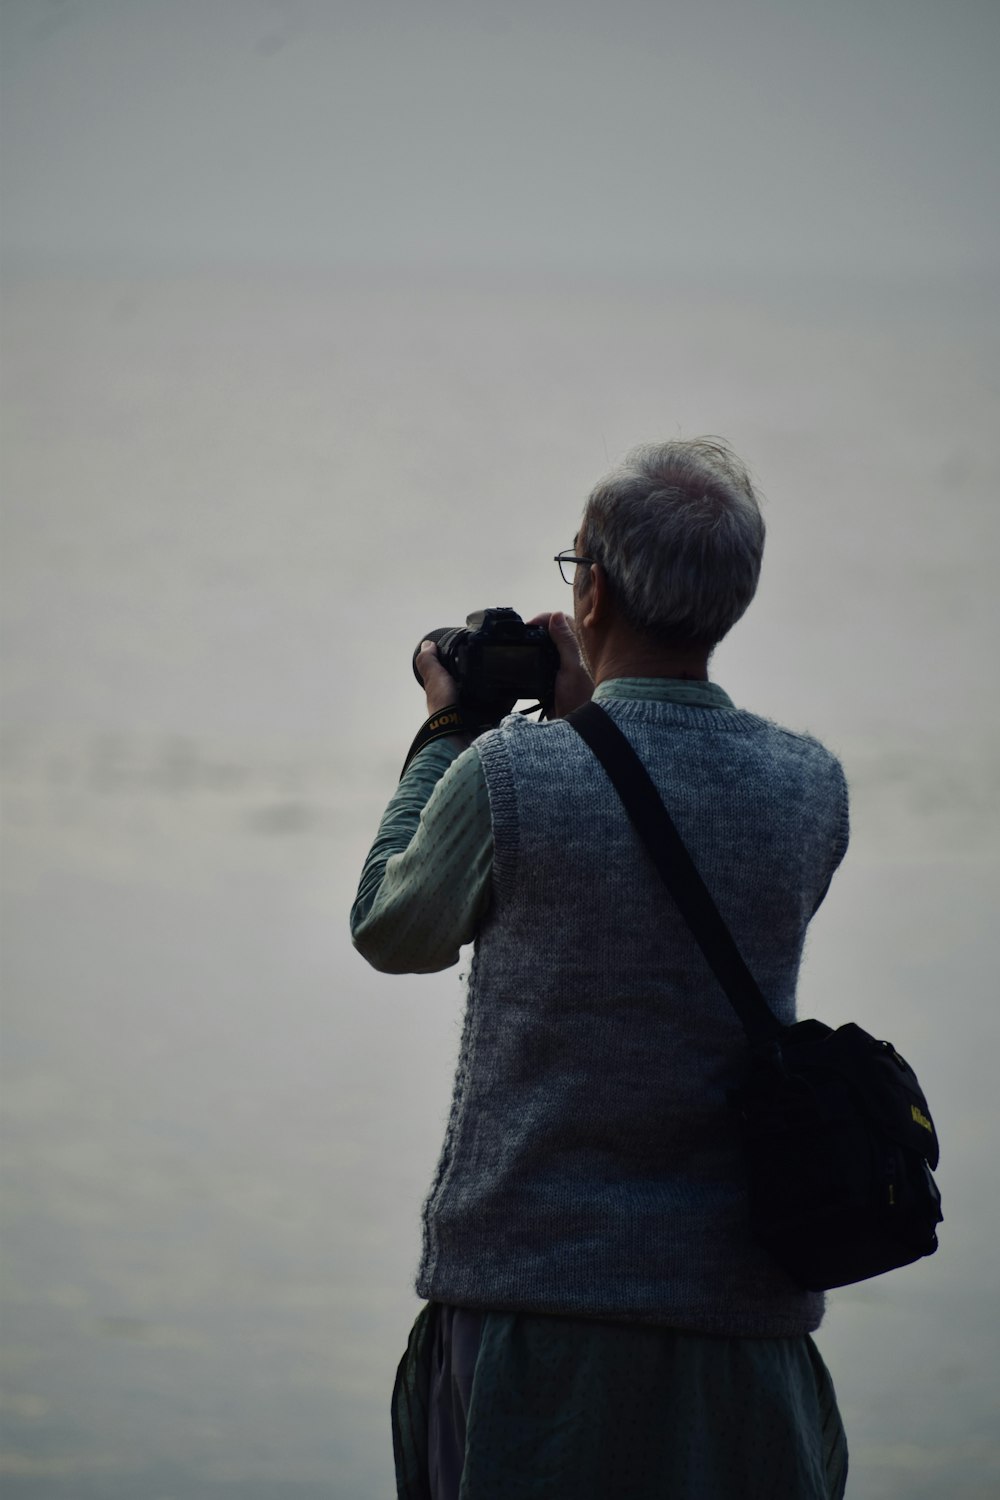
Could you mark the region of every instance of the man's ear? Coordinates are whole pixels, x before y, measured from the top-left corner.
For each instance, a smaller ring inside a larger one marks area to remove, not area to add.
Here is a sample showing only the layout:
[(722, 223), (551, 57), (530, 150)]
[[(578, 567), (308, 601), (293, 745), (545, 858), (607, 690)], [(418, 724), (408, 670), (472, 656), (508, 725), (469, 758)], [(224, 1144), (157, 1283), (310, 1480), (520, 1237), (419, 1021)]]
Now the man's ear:
[(581, 623), (588, 628), (604, 625), (607, 620), (610, 598), (610, 591), (606, 573), (600, 563), (590, 564), (587, 583), (581, 597), (585, 610)]

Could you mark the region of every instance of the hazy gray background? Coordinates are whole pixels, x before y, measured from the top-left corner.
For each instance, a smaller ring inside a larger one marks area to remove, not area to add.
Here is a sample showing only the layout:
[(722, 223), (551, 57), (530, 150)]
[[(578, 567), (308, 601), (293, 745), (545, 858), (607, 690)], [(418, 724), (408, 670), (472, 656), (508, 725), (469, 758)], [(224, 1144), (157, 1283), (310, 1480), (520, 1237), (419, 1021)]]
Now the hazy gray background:
[(141, 0), (131, 4), (97, 0), (5, 0), (6, 236), (10, 246), (30, 254), (198, 261), (468, 267), (680, 271), (698, 267), (839, 273), (994, 270), (999, 243), (995, 186), (998, 11), (984, 0), (844, 0), (840, 3), (582, 3), (326, 3), (322, 0)]
[(997, 1413), (996, 918), (1000, 848), (997, 693), (998, 9), (990, 3), (384, 5), (162, 0), (2, 0), (3, 725), (4, 1495), (17, 1500), (381, 1500), (392, 1492), (386, 1401), (410, 1319), (419, 1207), (444, 1128), (461, 1006), (459, 971), (414, 980), (377, 977), (351, 951), (345, 923), (360, 865), (422, 708), (408, 659), (420, 633), (492, 602), (531, 611), (567, 602), (550, 555), (570, 541), (587, 487), (634, 440), (721, 431), (759, 474), (770, 532), (761, 596), (718, 657), (714, 674), (740, 703), (821, 735), (844, 757), (853, 791), (854, 846), (815, 925), (801, 985), (804, 1012), (865, 1021), (911, 1055), (940, 1118), (946, 1222), (936, 1259), (835, 1296), (818, 1342), (834, 1373), (852, 1447), (852, 1500), (984, 1500), (1000, 1489)]

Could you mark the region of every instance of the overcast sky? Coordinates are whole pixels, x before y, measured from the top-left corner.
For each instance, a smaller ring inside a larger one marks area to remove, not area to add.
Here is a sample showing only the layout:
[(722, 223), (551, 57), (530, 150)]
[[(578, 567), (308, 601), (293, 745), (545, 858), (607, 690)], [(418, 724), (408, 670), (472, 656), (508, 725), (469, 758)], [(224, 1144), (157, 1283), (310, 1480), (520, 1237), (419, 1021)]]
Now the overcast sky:
[(156, 261), (382, 264), (625, 270), (747, 267), (830, 272), (981, 272), (1000, 261), (1000, 215), (995, 166), (1000, 150), (1000, 4), (992, 0), (553, 0), (48, 0), (3, 0), (3, 242), (17, 256)]

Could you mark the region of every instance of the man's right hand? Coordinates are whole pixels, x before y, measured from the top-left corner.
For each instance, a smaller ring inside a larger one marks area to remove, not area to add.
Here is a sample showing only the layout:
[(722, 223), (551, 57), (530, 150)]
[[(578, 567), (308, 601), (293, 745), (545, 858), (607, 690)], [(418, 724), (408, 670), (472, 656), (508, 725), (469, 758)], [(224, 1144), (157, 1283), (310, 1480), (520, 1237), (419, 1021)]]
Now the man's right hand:
[(594, 683), (583, 662), (573, 623), (564, 613), (558, 611), (534, 616), (528, 623), (543, 626), (549, 633), (559, 653), (560, 663), (556, 678), (554, 704), (551, 717), (562, 718), (590, 700), (594, 689)]

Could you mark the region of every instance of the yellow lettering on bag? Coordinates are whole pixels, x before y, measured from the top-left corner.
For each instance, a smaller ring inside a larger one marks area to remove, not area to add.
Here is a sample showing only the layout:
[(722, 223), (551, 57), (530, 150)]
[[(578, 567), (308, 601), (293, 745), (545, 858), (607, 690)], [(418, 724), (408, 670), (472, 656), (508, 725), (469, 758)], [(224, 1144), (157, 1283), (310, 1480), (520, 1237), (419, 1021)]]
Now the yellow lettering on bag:
[(913, 1121), (929, 1132), (933, 1132), (933, 1127), (929, 1118), (921, 1112), (918, 1106), (911, 1104), (911, 1116)]

